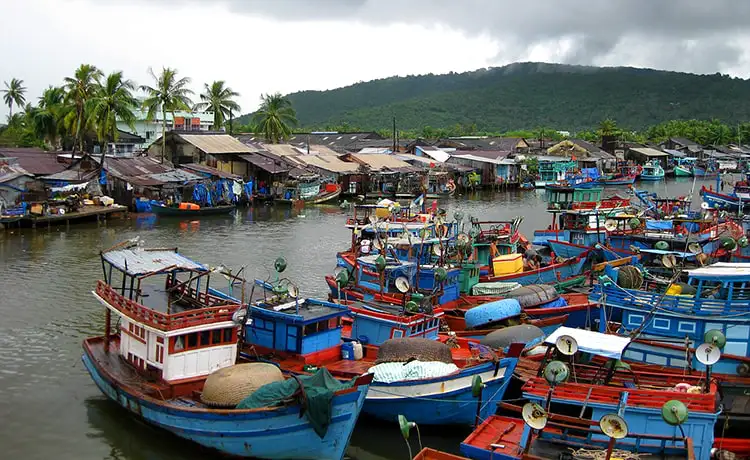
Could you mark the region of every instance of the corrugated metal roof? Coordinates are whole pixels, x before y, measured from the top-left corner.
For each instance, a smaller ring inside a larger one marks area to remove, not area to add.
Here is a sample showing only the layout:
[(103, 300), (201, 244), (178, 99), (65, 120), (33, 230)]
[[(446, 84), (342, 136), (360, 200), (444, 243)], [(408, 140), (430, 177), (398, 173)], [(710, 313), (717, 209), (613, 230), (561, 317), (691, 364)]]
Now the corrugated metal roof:
[(227, 172), (208, 166), (195, 163), (190, 163), (188, 164), (180, 165), (181, 168), (186, 169), (190, 171), (199, 175), (212, 176), (227, 179), (241, 179), (241, 176)]
[(285, 156), (294, 156), (306, 153), (306, 149), (300, 149), (294, 146), (287, 144), (263, 144), (263, 147), (269, 152), (278, 156), (284, 157)]
[(650, 157), (659, 157), (668, 156), (668, 154), (659, 150), (654, 149), (652, 148), (645, 147), (641, 148), (633, 148), (629, 149), (632, 150), (643, 155)]
[(348, 162), (343, 161), (336, 156), (332, 155), (324, 155), (320, 156), (312, 155), (300, 155), (294, 158), (307, 165), (319, 168), (331, 172), (342, 174), (356, 173), (359, 169), (359, 164)]
[(73, 169), (68, 169), (52, 175), (44, 176), (43, 180), (48, 181), (84, 182), (87, 182), (99, 174), (97, 170), (87, 171), (83, 171), (79, 168), (75, 168)]
[(57, 173), (66, 169), (68, 165), (58, 161), (58, 153), (48, 152), (38, 149), (32, 148), (28, 149), (20, 148), (0, 148), (0, 156), (7, 158), (15, 158), (18, 165), (29, 173), (38, 176), (44, 176)]
[(247, 154), (242, 154), (236, 155), (241, 159), (269, 173), (274, 174), (288, 172), (289, 168), (284, 164), (278, 164), (272, 159), (257, 153), (251, 153)]
[(352, 158), (361, 163), (366, 165), (371, 169), (377, 171), (384, 169), (394, 170), (405, 169), (411, 169), (412, 167), (407, 163), (392, 155), (380, 154), (351, 154)]
[(0, 162), (0, 183), (8, 182), (22, 176), (27, 176), (31, 177), (32, 175), (18, 165), (13, 165), (6, 162)]
[(425, 155), (431, 158), (436, 161), (444, 163), (450, 158), (450, 154), (436, 147), (432, 146), (417, 146), (415, 149), (418, 151), (422, 151)]
[(104, 259), (118, 269), (132, 276), (138, 276), (163, 271), (184, 270), (207, 271), (206, 267), (181, 255), (175, 251), (167, 250), (151, 250), (138, 247), (133, 248), (123, 249), (110, 251), (103, 254)]
[(126, 158), (106, 157), (104, 163), (104, 169), (110, 174), (119, 178), (124, 178), (140, 176), (151, 174), (163, 173), (175, 169), (168, 163), (162, 163), (157, 159), (149, 157), (138, 157)]
[(246, 145), (229, 135), (225, 134), (206, 134), (202, 135), (190, 134), (179, 134), (178, 137), (193, 145), (205, 153), (212, 154), (251, 153), (253, 150)]

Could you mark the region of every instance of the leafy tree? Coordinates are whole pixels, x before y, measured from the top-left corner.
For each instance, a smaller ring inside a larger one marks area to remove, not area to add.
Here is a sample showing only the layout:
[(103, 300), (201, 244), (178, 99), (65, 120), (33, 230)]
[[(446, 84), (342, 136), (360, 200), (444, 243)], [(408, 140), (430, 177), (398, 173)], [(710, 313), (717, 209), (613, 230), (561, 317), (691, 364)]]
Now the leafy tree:
[(239, 114), (240, 110), (240, 106), (233, 98), (238, 97), (240, 94), (234, 91), (229, 87), (225, 85), (225, 80), (214, 81), (211, 85), (204, 83), (204, 91), (200, 96), (201, 101), (195, 105), (195, 110), (208, 110), (214, 112), (214, 117), (213, 126), (215, 130), (219, 130), (223, 127), (225, 120), (230, 119), (230, 112)]
[(189, 110), (192, 105), (190, 97), (193, 93), (187, 86), (190, 82), (188, 77), (177, 78), (177, 69), (167, 68), (162, 68), (162, 72), (157, 76), (149, 67), (149, 73), (155, 81), (155, 86), (142, 85), (140, 89), (148, 94), (147, 98), (143, 102), (143, 106), (147, 111), (147, 119), (153, 120), (157, 112), (161, 112), (162, 120), (162, 151), (161, 160), (163, 163), (166, 153), (166, 113), (171, 112), (174, 122), (174, 112), (178, 110)]
[(64, 121), (67, 115), (72, 112), (72, 107), (65, 104), (65, 88), (49, 86), (43, 93), (39, 100), (38, 108), (33, 114), (33, 127), (35, 135), (53, 149), (57, 149), (58, 145), (58, 140), (62, 139), (66, 134), (65, 125)]
[(601, 121), (598, 126), (598, 132), (600, 137), (611, 136), (616, 136), (620, 134), (620, 131), (618, 127), (616, 122), (612, 119), (607, 118)]
[(4, 81), (5, 89), (1, 91), (4, 93), (3, 99), (5, 103), (9, 108), (9, 121), (13, 116), (13, 104), (21, 108), (25, 103), (25, 93), (28, 89), (23, 86), (23, 81), (12, 77), (10, 83)]
[(261, 106), (254, 116), (253, 121), (269, 142), (278, 143), (283, 139), (287, 138), (291, 133), (291, 128), (297, 125), (296, 113), (289, 100), (279, 93), (261, 95)]
[[(88, 64), (82, 64), (75, 72), (73, 76), (64, 78), (64, 87), (66, 91), (66, 101), (76, 108), (71, 114), (75, 122), (73, 129), (75, 139), (74, 150), (76, 143), (80, 151), (83, 151), (83, 133), (87, 127), (87, 117), (85, 111), (88, 102), (97, 90), (100, 84), (100, 80), (104, 74), (95, 66)], [(68, 120), (68, 125), (71, 125), (70, 120)]]
[(133, 130), (136, 117), (133, 111), (138, 106), (138, 102), (132, 93), (135, 89), (135, 84), (130, 80), (124, 79), (122, 71), (118, 71), (108, 75), (103, 84), (97, 87), (92, 97), (87, 102), (86, 110), (88, 114), (90, 124), (95, 127), (99, 142), (103, 143), (108, 140), (115, 142), (119, 139), (119, 131), (116, 126), (118, 120), (124, 122)]

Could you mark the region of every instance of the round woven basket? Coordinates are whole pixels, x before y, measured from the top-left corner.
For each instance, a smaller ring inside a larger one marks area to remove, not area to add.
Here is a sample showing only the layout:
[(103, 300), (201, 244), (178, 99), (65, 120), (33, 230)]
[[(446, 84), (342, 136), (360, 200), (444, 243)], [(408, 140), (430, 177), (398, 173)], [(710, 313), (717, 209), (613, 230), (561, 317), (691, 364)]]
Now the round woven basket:
[(439, 341), (422, 338), (404, 338), (390, 339), (382, 343), (378, 352), (378, 356), (376, 364), (390, 362), (405, 362), (410, 360), (429, 361), (437, 361), (447, 363), (453, 363), (450, 347)]
[(234, 407), (261, 387), (267, 384), (284, 380), (282, 372), (277, 366), (267, 363), (243, 363), (220, 369), (210, 374), (206, 380), (201, 397), (201, 401), (208, 406), (217, 407)]

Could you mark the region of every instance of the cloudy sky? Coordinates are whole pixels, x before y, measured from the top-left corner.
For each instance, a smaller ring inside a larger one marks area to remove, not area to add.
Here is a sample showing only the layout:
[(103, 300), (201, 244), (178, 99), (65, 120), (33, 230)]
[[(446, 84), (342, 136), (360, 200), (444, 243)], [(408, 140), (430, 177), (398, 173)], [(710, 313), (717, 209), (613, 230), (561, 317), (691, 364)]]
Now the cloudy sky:
[[(150, 83), (146, 69), (170, 66), (192, 79), (193, 90), (200, 91), (204, 83), (222, 78), (239, 93), (243, 112), (255, 109), (260, 93), (332, 88), (391, 75), (458, 72), (519, 61), (537, 61), (616, 66), (622, 65), (704, 73), (720, 72), (746, 78), (750, 76), (750, 0), (271, 0), (0, 0), (0, 87), (12, 77), (23, 79), (28, 89), (27, 99), (33, 101), (48, 84), (57, 84), (83, 62), (95, 64), (106, 72), (121, 70), (138, 83)], [(0, 117), (5, 118), (8, 107), (0, 107)]]

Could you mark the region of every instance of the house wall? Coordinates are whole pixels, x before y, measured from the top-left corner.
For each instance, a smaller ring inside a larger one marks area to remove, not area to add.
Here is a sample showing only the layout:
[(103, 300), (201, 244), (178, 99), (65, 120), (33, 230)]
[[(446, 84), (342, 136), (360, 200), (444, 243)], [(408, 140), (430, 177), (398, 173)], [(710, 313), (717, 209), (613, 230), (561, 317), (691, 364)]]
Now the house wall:
[(40, 190), (42, 189), (42, 185), (33, 178), (26, 176), (21, 176), (14, 179), (1, 183), (0, 184), (0, 208), (5, 208), (18, 206), (23, 200), (25, 194), (18, 190), (26, 190), (30, 192)]
[[(149, 121), (145, 119), (145, 114), (138, 113), (139, 118), (134, 124), (132, 128), (125, 123), (121, 122), (117, 122), (117, 128), (123, 131), (139, 135), (146, 141), (142, 144), (134, 144), (137, 149), (146, 149), (156, 140), (161, 136), (162, 132), (161, 114), (157, 114), (154, 120)], [(208, 112), (191, 113), (185, 112), (175, 112), (176, 117), (191, 118), (197, 117), (201, 119), (199, 129), (201, 131), (208, 131), (213, 129), (213, 114)], [(166, 131), (171, 131), (173, 128), (172, 114), (166, 113)], [(192, 130), (195, 128), (190, 124), (186, 123), (184, 130)]]

